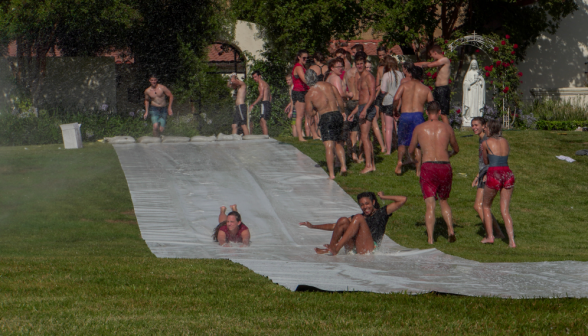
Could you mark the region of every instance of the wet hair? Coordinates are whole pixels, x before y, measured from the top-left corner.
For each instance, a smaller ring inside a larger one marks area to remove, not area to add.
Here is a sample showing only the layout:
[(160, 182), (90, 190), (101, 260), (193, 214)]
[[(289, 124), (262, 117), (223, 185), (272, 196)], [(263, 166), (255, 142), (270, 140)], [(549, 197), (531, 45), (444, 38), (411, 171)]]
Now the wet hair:
[(366, 53), (362, 51), (358, 51), (355, 56), (355, 62), (362, 60), (365, 62), (363, 63), (367, 63), (367, 55)]
[(158, 80), (159, 80), (159, 76), (157, 74), (153, 73), (152, 72), (149, 76), (149, 79), (154, 78)]
[(398, 82), (398, 75), (396, 72), (398, 69), (398, 64), (397, 60), (393, 57), (387, 54), (384, 58), (383, 62), (384, 66), (384, 72), (386, 73), (392, 71), (395, 81), (396, 85)]
[(343, 48), (340, 48), (335, 51), (335, 55), (337, 54), (341, 54), (344, 55), (348, 52)]
[(435, 114), (440, 112), (440, 106), (439, 102), (435, 101), (433, 101), (428, 103), (427, 108), (426, 110), (428, 114)]
[(364, 52), (364, 46), (361, 44), (355, 44), (351, 49), (357, 50), (355, 51), (357, 52)]
[(300, 56), (305, 53), (308, 54), (308, 51), (304, 49), (302, 49), (297, 52), (297, 55), (294, 62), (297, 63)]
[(339, 57), (335, 57), (337, 58), (332, 58), (328, 63), (328, 70), (331, 71), (331, 70), (337, 63), (341, 63), (342, 66), (346, 65), (345, 64), (343, 59)]
[(413, 79), (419, 80), (419, 81), (423, 79), (424, 72), (422, 68), (419, 66), (412, 66), (412, 67), (409, 71)]
[(346, 50), (344, 56), (350, 64), (351, 63), (352, 63), (353, 60), (352, 59), (351, 53), (347, 51)]
[(411, 73), (411, 69), (414, 67), (413, 63), (409, 62), (403, 62), (402, 64), (402, 68), (408, 72), (409, 74)]
[(318, 81), (318, 77), (315, 71), (311, 69), (310, 69), (306, 71), (305, 76), (306, 83), (308, 86), (312, 86), (316, 85)]
[(487, 121), (486, 126), (488, 130), (488, 137), (497, 136), (501, 136), (501, 127), (502, 127), (501, 123), (499, 119), (491, 119)]
[(387, 48), (384, 46), (379, 46), (376, 51), (376, 52), (383, 51), (387, 52)]
[(358, 204), (362, 198), (366, 198), (366, 197), (370, 199), (370, 201), (375, 201), (374, 206), (375, 209), (380, 209), (380, 206), (375, 194), (373, 192), (365, 191), (367, 192), (363, 192), (357, 195), (357, 198)]
[(433, 45), (429, 50), (430, 53), (435, 52), (439, 54), (443, 54), (442, 48), (438, 45)]
[(258, 70), (257, 70), (253, 72), (251, 76), (256, 75), (260, 76), (261, 77), (262, 76), (260, 71)]
[[(219, 231), (222, 226), (226, 225), (227, 221), (226, 220), (220, 223), (214, 228), (212, 237), (214, 242), (218, 242), (218, 235)], [(241, 222), (241, 224), (243, 224), (241, 221), (241, 215), (236, 211), (231, 211), (227, 216), (227, 217), (232, 215), (236, 217), (237, 222)]]
[(483, 126), (486, 125), (486, 119), (483, 117), (474, 117), (472, 120), (472, 122), (477, 121)]
[(324, 63), (325, 59), (325, 56), (321, 53), (317, 51), (317, 52), (314, 53), (313, 56), (312, 56), (315, 61), (320, 61), (318, 62)]

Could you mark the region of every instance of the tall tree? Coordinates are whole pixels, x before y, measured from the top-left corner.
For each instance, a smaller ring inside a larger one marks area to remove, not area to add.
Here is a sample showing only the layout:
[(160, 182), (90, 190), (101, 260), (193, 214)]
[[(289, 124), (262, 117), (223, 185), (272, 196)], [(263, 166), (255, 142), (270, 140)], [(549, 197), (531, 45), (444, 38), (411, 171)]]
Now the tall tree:
[(254, 22), (260, 26), (261, 32), (266, 41), (266, 49), (273, 53), (272, 57), (276, 57), (283, 60), (293, 60), (298, 49), (306, 49), (311, 52), (318, 51), (324, 52), (327, 48), (329, 40), (339, 37), (351, 37), (357, 34), (360, 28), (361, 8), (359, 2), (355, 0), (277, 0), (268, 1), (246, 0), (232, 0), (231, 7), (239, 19)]
[(123, 43), (124, 31), (130, 28), (139, 17), (138, 13), (129, 1), (121, 0), (2, 0), (0, 4), (0, 42), (5, 52), (7, 45), (13, 41), (17, 41), (17, 61), (13, 70), (20, 87), (30, 94), (35, 106), (46, 70), (46, 60), (48, 53), (56, 47), (63, 51), (66, 55), (70, 53), (76, 55), (91, 55), (104, 50), (114, 45), (119, 45)]
[(420, 0), (366, 0), (361, 2), (363, 11), (363, 19), (366, 25), (383, 34), (384, 41), (388, 44), (430, 44), (435, 43), (433, 37), (437, 29), (443, 39), (450, 39), (454, 33), (459, 32), (466, 34), (473, 32), (507, 34), (513, 37), (512, 41), (522, 46), (518, 49), (519, 56), (523, 55), (526, 47), (533, 43), (542, 32), (554, 33), (562, 19), (578, 8), (574, 1), (568, 0)]
[(234, 21), (228, 8), (227, 3), (222, 0), (136, 0), (143, 19), (133, 32), (130, 41), (130, 45), (137, 62), (142, 65), (146, 71), (157, 73), (161, 77), (169, 82), (174, 82), (177, 77), (177, 73), (181, 66), (181, 55), (182, 45), (190, 45), (196, 56), (202, 56), (207, 47), (215, 40), (230, 40)]

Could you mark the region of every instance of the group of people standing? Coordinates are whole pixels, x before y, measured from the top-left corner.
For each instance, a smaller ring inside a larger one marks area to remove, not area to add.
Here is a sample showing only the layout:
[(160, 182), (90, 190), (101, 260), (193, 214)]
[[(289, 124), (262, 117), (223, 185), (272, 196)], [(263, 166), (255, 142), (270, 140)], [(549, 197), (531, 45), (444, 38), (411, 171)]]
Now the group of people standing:
[[(301, 142), (305, 134), (324, 143), (329, 179), (335, 179), (335, 166), (338, 160), (341, 176), (348, 173), (346, 165), (347, 153), (357, 162), (366, 162), (359, 174), (366, 174), (376, 170), (371, 136), (372, 131), (384, 154), (389, 155), (396, 144), (398, 149), (398, 158), (395, 173), (401, 175), (403, 165), (414, 163), (426, 206), (425, 219), (429, 245), (434, 243), (435, 208), (438, 199), (447, 228), (449, 242), (456, 242), (451, 209), (447, 201), (452, 187), (453, 172), (449, 159), (459, 152), (459, 146), (448, 118), (451, 100), (450, 83), (450, 60), (444, 56), (440, 46), (433, 46), (429, 52), (433, 62), (405, 63), (401, 64), (383, 48), (377, 48), (380, 61), (375, 77), (369, 69), (371, 64), (360, 43), (350, 50), (338, 49), (329, 61), (320, 52), (313, 55), (314, 64), (307, 68), (309, 53), (304, 50), (299, 50), (293, 70), (286, 79), (291, 87), (291, 101), (285, 110), (293, 121), (292, 133)], [(501, 135), (501, 123), (497, 120), (486, 121), (482, 117), (472, 120), (472, 129), (480, 138), (480, 172), (472, 185), (478, 188), (474, 207), (483, 221), (486, 233), (482, 243), (493, 243), (495, 238), (505, 238), (491, 210), (493, 199), (500, 193), (502, 215), (508, 236), (510, 247), (515, 247), (513, 227), (509, 209), (514, 183), (514, 176), (508, 166), (509, 144)], [(341, 217), (336, 223), (319, 225), (302, 222), (307, 227), (333, 231), (331, 242), (315, 252), (337, 254), (342, 247), (355, 248), (358, 253), (371, 252), (381, 241), (388, 218), (406, 202), (406, 197), (378, 194), (381, 199), (394, 200), (392, 204), (380, 209), (375, 194), (367, 192), (357, 196), (363, 213), (350, 217)], [(268, 87), (259, 74), (253, 76), (259, 84), (260, 95), (253, 105), (271, 101)], [(433, 91), (422, 83), (424, 72), (423, 68), (437, 68), (436, 87)], [(229, 84), (238, 90), (237, 107), (244, 105), (244, 90), (239, 102), (239, 90), (245, 86), (233, 75)], [(243, 123), (243, 114), (236, 111), (233, 132)], [(380, 132), (378, 117), (382, 120), (384, 132)], [(397, 142), (392, 140), (397, 133)], [(426, 111), (427, 121), (423, 118)]]

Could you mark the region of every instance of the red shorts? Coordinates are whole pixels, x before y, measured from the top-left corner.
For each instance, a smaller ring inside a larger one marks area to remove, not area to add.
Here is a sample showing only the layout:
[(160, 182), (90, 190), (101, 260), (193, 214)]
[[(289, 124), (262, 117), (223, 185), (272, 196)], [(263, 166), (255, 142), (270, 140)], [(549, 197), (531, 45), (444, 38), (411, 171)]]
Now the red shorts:
[(451, 191), (452, 183), (452, 168), (450, 163), (442, 162), (439, 163), (435, 162), (426, 162), (421, 165), (420, 183), (424, 199), (434, 196), (437, 199), (448, 199)]
[(514, 175), (508, 166), (504, 166), (502, 167), (490, 167), (488, 168), (486, 185), (487, 187), (495, 190), (499, 190), (503, 188), (509, 189), (514, 187), (515, 180)]

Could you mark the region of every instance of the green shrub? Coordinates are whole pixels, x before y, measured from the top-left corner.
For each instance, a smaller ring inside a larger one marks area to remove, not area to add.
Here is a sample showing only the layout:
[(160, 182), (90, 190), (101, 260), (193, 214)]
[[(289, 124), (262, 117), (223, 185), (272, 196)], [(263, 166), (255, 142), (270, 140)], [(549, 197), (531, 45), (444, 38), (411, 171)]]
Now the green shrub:
[(537, 120), (556, 121), (584, 121), (588, 120), (588, 105), (575, 104), (569, 101), (553, 100), (536, 100), (529, 104), (522, 105), (522, 115), (528, 115), (532, 114)]
[(537, 130), (558, 130), (569, 131), (577, 129), (579, 127), (588, 127), (588, 121), (584, 120), (580, 121), (557, 121), (543, 120), (539, 120), (536, 124)]

